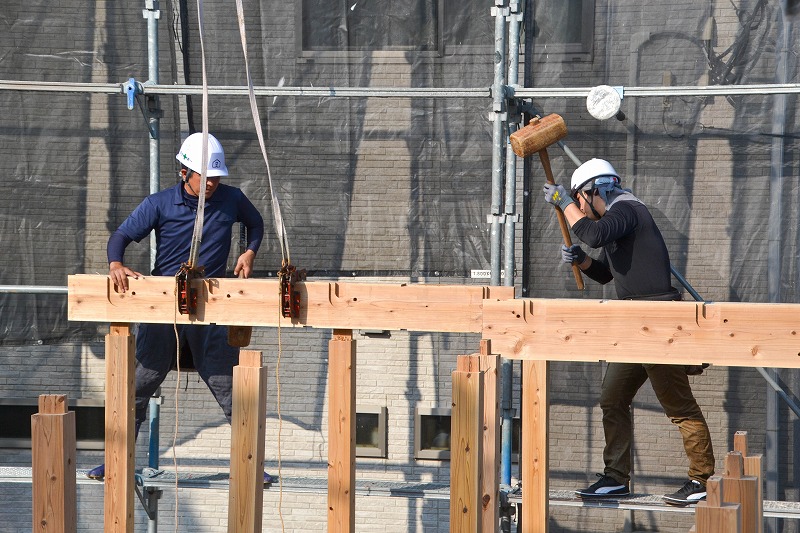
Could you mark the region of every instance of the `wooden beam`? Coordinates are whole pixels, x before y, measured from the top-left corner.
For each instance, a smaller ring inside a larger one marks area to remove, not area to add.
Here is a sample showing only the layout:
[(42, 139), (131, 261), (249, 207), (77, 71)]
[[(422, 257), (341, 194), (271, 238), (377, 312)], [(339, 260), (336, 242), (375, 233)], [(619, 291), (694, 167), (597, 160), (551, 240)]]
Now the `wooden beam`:
[(353, 533), (355, 529), (355, 446), (356, 399), (356, 343), (350, 330), (335, 330), (329, 344), (329, 366), (328, 385), (329, 389), (328, 422), (329, 455), (328, 466), (328, 533)]
[(262, 367), (262, 355), (261, 351), (241, 350), (238, 364), (233, 370), (232, 422), (228, 522), (228, 533), (260, 533), (262, 529), (263, 503), (263, 486), (267, 375), (266, 368)]
[(32, 502), (33, 533), (75, 533), (77, 529), (76, 474), (75, 466), (76, 448), (75, 412), (67, 412), (67, 395), (39, 395), (39, 412), (31, 416), (32, 454)]
[(148, 277), (129, 280), (131, 290), (117, 294), (108, 276), (94, 275), (71, 275), (68, 279), (68, 319), (76, 321), (125, 322), (219, 324), (249, 326), (304, 326), (335, 329), (374, 329), (455, 332), (480, 332), (482, 328), (482, 305), (487, 298), (514, 298), (514, 287), (497, 287), (409, 284), (380, 284), (325, 282), (302, 282), (297, 285), (301, 295), (300, 316), (294, 320), (280, 317), (279, 285), (277, 280), (254, 279), (210, 278), (196, 281), (199, 291), (197, 315), (191, 317), (175, 313), (175, 277)]
[(725, 480), (719, 476), (711, 476), (707, 482), (707, 497), (705, 501), (701, 501), (696, 504), (695, 515), (695, 533), (741, 533), (741, 508), (739, 504), (725, 503)]
[(549, 477), (548, 470), (549, 454), (548, 433), (549, 411), (549, 363), (545, 361), (524, 361), (522, 365), (522, 381), (524, 388), (521, 401), (522, 419), (522, 446), (520, 462), (522, 479), (525, 489), (522, 494), (522, 521), (525, 533), (547, 533), (549, 526)]
[(110, 333), (105, 337), (106, 345), (105, 436), (104, 530), (107, 533), (133, 533), (134, 525), (134, 431), (135, 393), (134, 376), (135, 339), (130, 333), (129, 324), (111, 324)]
[(479, 533), (483, 531), (481, 516), (482, 512), (481, 483), (483, 436), (483, 383), (484, 373), (480, 371), (465, 372), (453, 371), (452, 376), (451, 456), (450, 463), (451, 480), (450, 495), (450, 533)]
[(485, 300), (483, 337), (492, 340), (493, 351), (507, 358), (572, 361), (594, 361), (687, 364), (707, 363), (728, 366), (800, 368), (800, 326), (797, 321), (798, 304), (671, 302), (557, 299), (520, 299), (516, 300)]

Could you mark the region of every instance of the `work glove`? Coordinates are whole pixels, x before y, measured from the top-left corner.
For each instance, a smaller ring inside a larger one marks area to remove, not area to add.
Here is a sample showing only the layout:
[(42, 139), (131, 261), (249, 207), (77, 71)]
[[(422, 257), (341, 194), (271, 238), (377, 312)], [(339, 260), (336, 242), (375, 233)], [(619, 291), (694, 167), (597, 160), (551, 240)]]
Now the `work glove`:
[(573, 245), (568, 247), (562, 243), (561, 249), (562, 257), (562, 262), (569, 264), (574, 263), (580, 265), (586, 258), (586, 254), (579, 245)]
[(545, 200), (564, 211), (569, 204), (575, 203), (563, 186), (558, 184), (550, 184), (548, 183), (544, 185), (543, 190), (545, 194)]

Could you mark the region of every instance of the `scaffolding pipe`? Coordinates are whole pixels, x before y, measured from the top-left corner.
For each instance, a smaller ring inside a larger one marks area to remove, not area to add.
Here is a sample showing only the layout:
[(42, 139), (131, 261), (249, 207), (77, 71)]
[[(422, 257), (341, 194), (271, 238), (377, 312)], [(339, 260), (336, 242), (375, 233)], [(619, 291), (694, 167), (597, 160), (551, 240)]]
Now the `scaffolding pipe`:
[[(492, 88), (483, 87), (467, 88), (377, 87), (318, 87), (260, 86), (253, 89), (256, 96), (322, 97), (326, 98), (347, 97), (392, 98), (489, 98), (493, 96)], [(625, 98), (672, 97), (694, 97), (733, 96), (789, 94), (800, 94), (800, 83), (762, 84), (738, 85), (622, 87)], [(0, 90), (42, 92), (126, 94), (122, 83), (35, 82), (12, 80), (0, 80)], [(585, 99), (593, 87), (563, 88), (559, 87), (523, 88), (515, 89), (515, 97), (525, 99), (557, 98), (562, 99)], [(192, 85), (164, 85), (148, 84), (141, 87), (143, 95), (200, 95), (203, 91), (202, 86)], [(208, 95), (249, 96), (248, 86), (208, 86)]]
[(495, 0), (495, 7), (490, 11), (495, 18), (495, 29), (494, 80), (492, 88), (492, 116), (493, 126), (492, 149), (491, 190), (491, 201), (489, 221), (490, 225), (490, 242), (491, 286), (499, 286), (501, 278), (501, 227), (503, 192), (505, 135), (507, 122), (506, 82), (506, 38), (507, 18), (509, 11), (506, 0)]

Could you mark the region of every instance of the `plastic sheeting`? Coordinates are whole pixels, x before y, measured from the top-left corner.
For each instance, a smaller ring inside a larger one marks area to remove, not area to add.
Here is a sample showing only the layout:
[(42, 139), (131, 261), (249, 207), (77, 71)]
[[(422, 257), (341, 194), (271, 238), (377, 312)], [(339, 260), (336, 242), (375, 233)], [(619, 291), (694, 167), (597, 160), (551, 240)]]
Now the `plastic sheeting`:
[[(798, 279), (797, 95), (768, 95), (627, 97), (621, 102), (625, 120), (596, 121), (587, 111), (584, 97), (557, 95), (560, 88), (737, 85), (797, 82), (797, 35), (777, 0), (638, 2), (612, 0), (522, 1), (520, 79), (508, 83), (555, 90), (529, 104), (563, 116), (570, 132), (564, 142), (581, 160), (604, 156), (622, 173), (624, 182), (651, 208), (667, 240), (674, 266), (709, 300), (796, 302)], [(274, 96), (258, 98), (273, 177), (287, 227), (292, 262), (313, 276), (375, 276), (488, 284), (470, 271), (490, 269), (493, 113), (491, 97), (337, 97), (333, 89), (328, 97)], [(0, 140), (7, 194), (0, 198), (0, 284), (65, 285), (67, 274), (106, 272), (105, 245), (108, 236), (148, 192), (148, 132), (140, 108), (127, 110), (125, 96), (0, 91)], [(433, 0), (335, 2), (308, 0), (291, 4), (266, 0), (245, 6), (249, 57), (255, 86), (317, 87), (490, 88), (496, 63), (494, 2)], [(0, 62), (5, 79), (113, 83), (147, 79), (146, 23), (140, 4), (12, 1), (2, 15), (5, 47)], [(537, 157), (519, 163), (516, 284), (527, 297), (614, 297), (613, 289), (588, 283), (584, 294), (577, 293), (570, 270), (559, 262), (560, 235), (553, 212), (540, 195), (544, 175)], [(246, 96), (211, 95), (209, 129), (223, 141), (232, 175), (226, 181), (243, 188), (272, 227), (266, 174)], [(93, 327), (65, 321), (65, 296), (0, 294), (0, 344), (26, 344), (94, 335)], [(201, 84), (201, 60), (194, 1), (161, 2), (159, 83)], [(243, 86), (246, 82), (235, 12), (232, 2), (204, 1), (208, 85)], [(200, 97), (160, 97), (162, 188), (176, 183), (174, 154), (182, 136), (201, 125)], [(270, 234), (257, 258), (257, 276), (274, 275), (282, 261), (276, 239)], [(558, 181), (567, 181), (575, 165), (558, 146), (548, 149)], [(148, 242), (130, 246), (125, 261), (139, 271), (148, 271)], [(509, 122), (526, 120), (509, 107)]]

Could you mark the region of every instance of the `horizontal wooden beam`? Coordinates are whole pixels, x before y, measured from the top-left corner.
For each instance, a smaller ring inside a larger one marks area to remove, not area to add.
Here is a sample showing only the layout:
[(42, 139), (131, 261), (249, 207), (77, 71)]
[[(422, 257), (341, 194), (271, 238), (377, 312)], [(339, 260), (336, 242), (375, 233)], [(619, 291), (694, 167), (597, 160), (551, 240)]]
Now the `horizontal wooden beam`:
[(200, 291), (197, 314), (192, 317), (176, 313), (175, 278), (152, 276), (137, 279), (129, 278), (130, 288), (126, 293), (117, 293), (107, 275), (70, 275), (68, 281), (68, 319), (74, 321), (221, 324), (226, 325), (287, 327), (300, 326), (337, 329), (372, 329), (479, 333), (482, 329), (482, 308), (486, 298), (507, 299), (514, 297), (514, 287), (496, 287), (422, 284), (384, 284), (301, 281), (297, 286), (301, 296), (300, 316), (294, 320), (281, 318), (279, 284), (276, 279), (207, 278), (195, 282)]
[(485, 302), (483, 338), (491, 340), (492, 351), (508, 358), (573, 361), (593, 361), (689, 364), (707, 363), (724, 366), (800, 368), (800, 305), (788, 304), (713, 302), (671, 302), (559, 299), (519, 299)]

